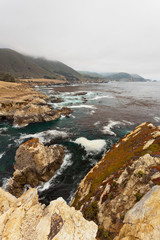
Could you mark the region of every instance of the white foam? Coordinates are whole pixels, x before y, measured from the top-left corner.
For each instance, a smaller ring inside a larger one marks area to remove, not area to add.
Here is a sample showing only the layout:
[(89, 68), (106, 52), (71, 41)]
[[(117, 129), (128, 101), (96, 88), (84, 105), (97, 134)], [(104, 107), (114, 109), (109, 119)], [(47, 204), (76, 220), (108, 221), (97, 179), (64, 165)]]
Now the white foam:
[(155, 115), (154, 119), (156, 122), (160, 122), (160, 117), (156, 116)]
[(94, 126), (96, 126), (100, 124), (100, 121), (98, 121), (94, 123)]
[(79, 144), (84, 147), (86, 151), (91, 152), (101, 152), (104, 148), (106, 145), (106, 141), (101, 139), (93, 140), (88, 140), (88, 139), (84, 137), (79, 137), (81, 138), (77, 138), (74, 142), (78, 144)]
[(13, 128), (22, 128), (28, 126), (28, 124), (26, 124), (22, 126), (18, 125), (19, 124), (15, 124), (14, 123)]
[(53, 139), (59, 138), (59, 137), (63, 139), (67, 138), (70, 135), (67, 132), (63, 131), (52, 130), (48, 130), (46, 131), (33, 134), (31, 134), (25, 135), (27, 134), (22, 134), (19, 139), (20, 140), (16, 140), (17, 143), (18, 141), (19, 145), (24, 139), (31, 138), (39, 138), (40, 142), (45, 143), (46, 143)]
[(117, 135), (111, 130), (115, 125), (121, 124), (121, 122), (119, 121), (113, 121), (111, 120), (109, 121), (107, 126), (104, 126), (102, 131), (103, 133), (115, 136)]
[(134, 123), (124, 120), (120, 121), (115, 121), (109, 120), (108, 125), (103, 127), (102, 131), (103, 133), (115, 136), (117, 135), (111, 130), (114, 126), (119, 125), (127, 125), (125, 124), (129, 125), (133, 125)]
[(0, 158), (1, 160), (2, 156), (6, 153), (4, 152), (5, 153), (0, 153)]
[(4, 128), (0, 128), (0, 133), (2, 133), (2, 132), (7, 130), (7, 127), (2, 127)]
[(115, 98), (113, 96), (105, 95), (100, 95), (102, 96), (98, 95), (88, 100), (98, 100), (104, 98)]
[(129, 125), (133, 125), (135, 123), (125, 120), (121, 121), (125, 124)]
[(97, 111), (94, 110), (93, 109), (90, 113), (90, 115), (92, 115)]
[(60, 169), (58, 169), (54, 175), (48, 182), (44, 183), (41, 184), (43, 185), (38, 186), (37, 189), (40, 193), (41, 192), (45, 190), (49, 189), (49, 187), (55, 183), (55, 181), (56, 177), (62, 174), (63, 172), (67, 167), (72, 165), (72, 161), (71, 160), (72, 155), (71, 153), (67, 153), (64, 158), (63, 161), (62, 165), (61, 165)]
[(95, 109), (97, 108), (93, 105), (86, 105), (80, 104), (82, 105), (78, 105), (68, 106), (71, 108), (84, 108)]
[(5, 191), (6, 189), (6, 185), (8, 181), (8, 178), (3, 178), (2, 181), (3, 181), (2, 183), (2, 187)]

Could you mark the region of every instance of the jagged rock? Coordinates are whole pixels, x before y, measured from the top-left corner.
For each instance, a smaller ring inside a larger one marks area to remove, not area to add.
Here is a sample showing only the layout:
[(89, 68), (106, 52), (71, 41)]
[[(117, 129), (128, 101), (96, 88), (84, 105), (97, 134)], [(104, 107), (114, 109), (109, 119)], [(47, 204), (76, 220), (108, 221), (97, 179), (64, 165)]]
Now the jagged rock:
[(68, 116), (71, 112), (72, 114), (72, 110), (66, 107), (65, 107), (61, 109), (54, 109), (49, 105), (48, 105), (46, 101), (48, 99), (44, 97), (43, 98), (31, 96), (29, 96), (25, 98), (22, 98), (20, 102), (11, 101), (7, 101), (0, 104), (0, 119), (4, 119), (13, 120), (13, 124), (18, 124), (19, 126), (23, 126), (27, 125), (31, 123), (37, 122), (50, 121), (58, 119), (63, 115), (67, 115)]
[(155, 186), (136, 204), (135, 204), (133, 208), (129, 210), (125, 216), (124, 221), (124, 225), (121, 230), (119, 236), (114, 239), (117, 240), (133, 240), (137, 239), (142, 240), (156, 240), (160, 239), (160, 186)]
[(49, 98), (51, 99), (49, 99), (51, 103), (59, 103), (63, 102), (63, 99), (62, 98), (58, 98), (53, 96), (51, 97)]
[(14, 164), (15, 171), (12, 178), (9, 179), (6, 188), (9, 192), (18, 197), (23, 193), (25, 184), (29, 184), (32, 188), (38, 185), (42, 182), (45, 182), (49, 180), (53, 175), (55, 171), (59, 168), (63, 161), (64, 155), (64, 150), (62, 146), (57, 145), (48, 147), (39, 142), (39, 139), (33, 139), (24, 143), (20, 146), (16, 152), (15, 161), (15, 166)]
[[(69, 207), (63, 199), (59, 198), (51, 202), (49, 206), (41, 205), (38, 201), (38, 197), (36, 189), (30, 189), (19, 198), (18, 199), (14, 198), (11, 194), (7, 193), (0, 188), (0, 192), (1, 196), (0, 201), (0, 208), (3, 204), (3, 209), (0, 213), (0, 239), (7, 240), (44, 240), (95, 240), (97, 229), (96, 224), (88, 221), (84, 219), (80, 211), (76, 211), (73, 207)], [(5, 199), (5, 202), (1, 200)]]
[[(80, 184), (71, 205), (78, 209), (80, 209), (86, 219), (93, 220), (97, 223), (104, 232), (108, 232), (112, 238), (118, 234), (123, 224), (124, 217), (127, 211), (132, 208), (137, 201), (156, 184), (160, 184), (159, 171), (160, 173), (160, 130), (158, 126), (157, 128), (150, 123), (144, 123), (128, 134), (112, 147), (94, 167), (90, 171), (85, 177)], [(103, 233), (101, 235), (101, 239), (106, 239), (102, 237)]]
[(86, 95), (88, 93), (86, 92), (78, 92), (73, 95), (75, 96), (79, 96)]

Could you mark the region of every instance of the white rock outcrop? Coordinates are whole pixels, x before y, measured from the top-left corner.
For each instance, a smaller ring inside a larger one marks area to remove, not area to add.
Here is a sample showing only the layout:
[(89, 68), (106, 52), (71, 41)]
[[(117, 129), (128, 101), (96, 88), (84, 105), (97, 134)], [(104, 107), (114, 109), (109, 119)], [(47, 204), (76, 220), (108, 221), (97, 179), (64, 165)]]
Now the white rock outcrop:
[(136, 204), (135, 204), (133, 208), (126, 213), (124, 220), (124, 225), (121, 230), (119, 236), (114, 239), (115, 240), (133, 240), (137, 239), (142, 240), (156, 240), (160, 239), (160, 186), (155, 186)]
[(96, 235), (97, 231), (97, 225), (93, 222), (85, 220), (82, 215), (81, 211), (76, 211), (73, 207), (69, 207), (63, 199), (59, 198), (51, 202), (49, 206), (41, 205), (38, 201), (38, 196), (36, 190), (31, 188), (18, 199), (13, 196), (9, 193), (0, 188), (0, 240), (95, 240)]

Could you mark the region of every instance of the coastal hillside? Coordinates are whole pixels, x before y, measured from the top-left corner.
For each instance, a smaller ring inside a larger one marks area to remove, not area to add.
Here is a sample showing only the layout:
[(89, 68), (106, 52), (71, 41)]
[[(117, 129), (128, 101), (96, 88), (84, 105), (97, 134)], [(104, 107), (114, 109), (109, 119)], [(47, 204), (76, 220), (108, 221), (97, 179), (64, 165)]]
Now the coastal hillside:
[[(90, 171), (81, 182), (73, 200), (72, 204), (76, 209), (80, 209), (86, 219), (95, 221), (99, 227), (98, 239), (113, 239), (118, 235), (120, 230), (125, 222), (126, 218), (128, 222), (132, 219), (129, 219), (128, 215), (132, 216), (133, 221), (140, 222), (138, 210), (127, 214), (128, 211), (155, 185), (160, 185), (160, 128), (150, 123), (145, 123), (140, 125), (114, 145), (103, 157)], [(145, 239), (143, 238), (139, 238), (140, 233), (148, 239), (160, 239), (158, 238), (147, 238), (147, 234), (143, 228), (145, 219), (140, 223), (143, 225), (137, 232), (132, 229), (134, 238), (123, 238), (128, 240), (137, 239)], [(129, 224), (123, 228), (121, 236), (125, 237), (126, 231), (129, 237), (130, 235)], [(156, 234), (152, 227), (152, 232), (150, 236)], [(149, 221), (145, 226), (152, 225)], [(152, 221), (152, 216), (150, 216), (150, 221)]]
[(71, 68), (64, 64), (60, 62), (56, 61), (49, 61), (45, 59), (39, 58), (35, 58), (27, 56), (26, 56), (15, 51), (10, 49), (0, 49), (0, 73), (7, 73), (13, 75), (14, 77), (27, 78), (60, 78), (61, 80), (61, 76), (64, 76), (67, 80), (71, 81), (72, 80), (77, 80), (80, 78), (80, 74)]
[(88, 78), (91, 80), (102, 80), (104, 82), (112, 81), (133, 82), (143, 82), (148, 81), (148, 79), (144, 79), (144, 78), (137, 74), (131, 74), (124, 72), (114, 73), (116, 72), (100, 73), (94, 72), (80, 71), (80, 73), (81, 73), (83, 77)]

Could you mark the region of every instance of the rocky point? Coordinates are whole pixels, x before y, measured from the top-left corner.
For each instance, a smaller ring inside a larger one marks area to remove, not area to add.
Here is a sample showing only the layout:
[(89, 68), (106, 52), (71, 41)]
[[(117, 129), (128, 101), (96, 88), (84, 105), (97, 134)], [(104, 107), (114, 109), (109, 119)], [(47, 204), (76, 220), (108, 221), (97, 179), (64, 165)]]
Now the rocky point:
[(9, 179), (6, 186), (7, 191), (8, 191), (17, 197), (22, 196), (20, 195), (24, 192), (24, 188), (26, 184), (28, 184), (32, 187), (37, 187), (40, 183), (48, 181), (54, 174), (55, 171), (59, 168), (63, 161), (64, 155), (64, 149), (63, 147), (59, 145), (49, 146), (50, 147), (45, 146), (41, 143), (40, 143), (38, 138), (27, 141), (27, 142), (24, 143), (17, 149), (15, 159), (15, 166), (14, 164), (15, 171), (12, 178)]
[[(112, 147), (94, 167), (90, 171), (85, 177), (80, 184), (71, 205), (73, 206), (81, 211), (86, 219), (95, 221), (99, 226), (99, 231), (96, 239), (112, 239), (118, 235), (120, 230), (123, 226), (126, 213), (155, 185), (160, 184), (160, 127), (156, 127), (150, 123), (144, 123), (137, 127), (132, 132), (128, 134)], [(138, 238), (135, 233), (134, 238), (125, 238), (128, 239), (148, 239), (146, 238)], [(122, 238), (119, 237), (118, 240)]]
[(38, 201), (38, 197), (36, 189), (30, 189), (19, 198), (16, 198), (9, 193), (0, 188), (0, 240), (65, 240), (95, 240), (97, 229), (97, 227), (95, 223), (84, 219), (80, 211), (76, 211), (73, 207), (69, 207), (63, 199), (59, 198), (51, 202), (49, 206), (41, 205)]

